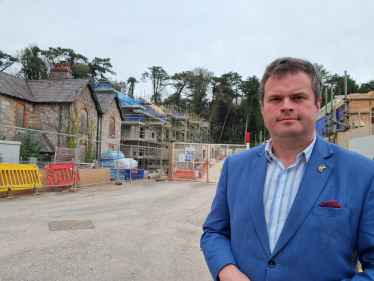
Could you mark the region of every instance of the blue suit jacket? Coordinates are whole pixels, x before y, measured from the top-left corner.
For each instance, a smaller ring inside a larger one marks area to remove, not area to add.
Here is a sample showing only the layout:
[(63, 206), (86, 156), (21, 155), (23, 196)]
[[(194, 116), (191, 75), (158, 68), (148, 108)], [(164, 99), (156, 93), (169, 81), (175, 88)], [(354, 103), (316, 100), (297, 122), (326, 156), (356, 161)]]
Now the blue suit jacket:
[[(225, 162), (211, 210), (203, 226), (204, 233), (201, 239), (201, 247), (214, 280), (218, 280), (218, 274), (224, 265), (231, 263), (237, 266), (252, 281), (272, 280), (283, 281), (352, 280), (374, 280), (374, 161), (358, 154), (327, 142), (318, 136), (306, 169), (300, 187), (273, 253), (270, 252), (263, 205), (263, 191), (268, 161), (264, 151), (265, 145), (228, 157)], [(336, 200), (343, 206), (339, 209), (318, 206), (322, 201)], [(361, 262), (365, 273), (357, 273), (357, 256)], [(326, 167), (321, 173), (317, 168), (322, 165)], [(269, 266), (269, 260), (275, 264)]]

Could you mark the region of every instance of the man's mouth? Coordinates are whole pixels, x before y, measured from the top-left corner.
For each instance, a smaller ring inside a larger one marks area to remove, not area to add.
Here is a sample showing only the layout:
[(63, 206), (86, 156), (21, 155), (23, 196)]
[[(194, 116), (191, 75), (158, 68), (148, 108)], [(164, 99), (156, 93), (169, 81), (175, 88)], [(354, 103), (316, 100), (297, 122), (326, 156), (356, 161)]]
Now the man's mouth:
[(278, 119), (278, 121), (285, 121), (283, 122), (288, 121), (294, 121), (299, 119), (292, 117), (285, 117), (283, 118)]

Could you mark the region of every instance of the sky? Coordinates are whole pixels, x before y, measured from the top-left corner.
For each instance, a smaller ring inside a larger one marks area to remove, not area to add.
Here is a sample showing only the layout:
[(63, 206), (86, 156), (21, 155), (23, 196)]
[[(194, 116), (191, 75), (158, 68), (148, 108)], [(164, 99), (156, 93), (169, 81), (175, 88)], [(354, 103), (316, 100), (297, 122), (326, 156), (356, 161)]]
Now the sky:
[[(110, 58), (116, 75), (111, 78), (118, 81), (125, 80), (131, 76), (140, 80), (142, 73), (152, 66), (161, 66), (171, 75), (175, 73), (201, 67), (206, 68), (217, 76), (231, 71), (238, 72), (244, 78), (255, 75), (261, 78), (266, 66), (274, 59), (286, 56), (302, 58), (322, 65), (333, 74), (343, 75), (345, 70), (360, 84), (374, 79), (374, 0), (368, 0), (315, 0), (311, 1), (293, 0), (233, 0), (229, 1), (215, 0), (139, 0), (135, 1), (121, 0), (96, 1), (72, 0), (57, 1), (45, 0), (0, 0), (0, 50), (11, 55), (35, 42), (42, 50), (51, 47), (70, 48), (91, 60), (95, 57)], [(135, 94), (151, 92), (150, 83), (140, 83), (136, 85)]]

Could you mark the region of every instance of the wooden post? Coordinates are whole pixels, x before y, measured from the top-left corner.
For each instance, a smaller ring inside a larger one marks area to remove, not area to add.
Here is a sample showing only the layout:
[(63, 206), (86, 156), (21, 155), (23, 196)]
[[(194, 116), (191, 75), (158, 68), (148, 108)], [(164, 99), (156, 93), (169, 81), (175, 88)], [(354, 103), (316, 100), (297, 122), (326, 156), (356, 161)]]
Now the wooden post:
[(188, 176), (189, 174), (189, 181), (190, 179), (190, 166), (191, 162), (189, 162), (189, 169), (188, 172), (189, 170)]
[(168, 181), (173, 181), (172, 174), (173, 176), (173, 161), (174, 157), (173, 156), (174, 152), (173, 147), (173, 143), (169, 143), (169, 166), (168, 177)]
[(207, 183), (209, 183), (209, 157), (207, 160)]

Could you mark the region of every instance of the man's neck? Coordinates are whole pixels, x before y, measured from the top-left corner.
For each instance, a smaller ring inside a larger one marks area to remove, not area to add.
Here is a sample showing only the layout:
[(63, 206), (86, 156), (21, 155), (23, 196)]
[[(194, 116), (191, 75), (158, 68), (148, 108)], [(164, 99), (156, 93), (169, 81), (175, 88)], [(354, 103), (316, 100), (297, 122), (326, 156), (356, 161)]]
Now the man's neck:
[(296, 159), (299, 153), (303, 151), (313, 142), (315, 135), (312, 135), (311, 137), (300, 139), (302, 140), (295, 140), (295, 138), (272, 138), (272, 152), (277, 159), (281, 160), (285, 167), (287, 168), (296, 162)]

